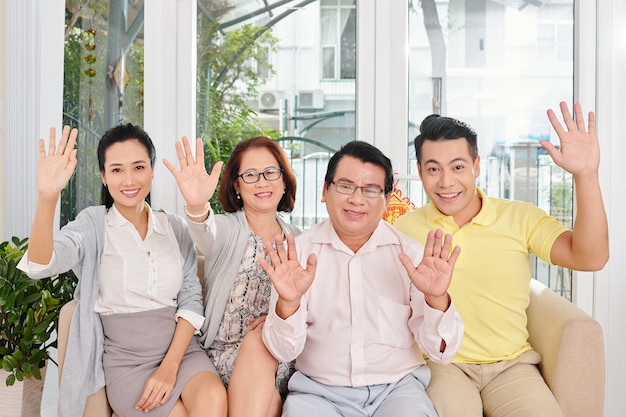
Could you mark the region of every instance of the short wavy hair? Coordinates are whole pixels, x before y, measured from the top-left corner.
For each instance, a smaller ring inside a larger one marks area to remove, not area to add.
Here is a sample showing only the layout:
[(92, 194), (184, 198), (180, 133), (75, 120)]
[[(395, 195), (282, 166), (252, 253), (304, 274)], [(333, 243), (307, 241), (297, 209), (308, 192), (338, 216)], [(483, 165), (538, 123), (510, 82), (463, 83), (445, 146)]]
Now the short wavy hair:
[(294, 208), (297, 184), (295, 175), (282, 148), (276, 141), (264, 136), (258, 136), (239, 142), (234, 148), (224, 169), (218, 192), (218, 197), (224, 211), (227, 212), (235, 212), (243, 208), (243, 201), (237, 198), (236, 191), (234, 185), (238, 178), (242, 157), (248, 151), (254, 149), (266, 149), (274, 156), (282, 170), (282, 175), (285, 186), (285, 192), (278, 205), (277, 211), (287, 212), (291, 212)]

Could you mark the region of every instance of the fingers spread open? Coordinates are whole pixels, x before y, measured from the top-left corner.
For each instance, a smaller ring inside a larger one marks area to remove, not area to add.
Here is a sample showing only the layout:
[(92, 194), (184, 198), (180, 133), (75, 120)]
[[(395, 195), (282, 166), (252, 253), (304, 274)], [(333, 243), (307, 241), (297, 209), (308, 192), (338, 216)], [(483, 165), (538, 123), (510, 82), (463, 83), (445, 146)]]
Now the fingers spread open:
[(596, 127), (595, 116), (594, 112), (589, 112), (588, 115), (588, 129), (590, 134), (596, 135)]
[(575, 103), (574, 106), (575, 120), (577, 127), (578, 131), (586, 131), (585, 126), (585, 121), (582, 112), (581, 107), (579, 103)]
[(196, 162), (200, 161), (204, 164), (204, 146), (203, 142), (201, 138), (197, 138), (196, 141), (196, 147), (195, 158)]
[(53, 126), (52, 128), (51, 126), (49, 136), (48, 155), (54, 155), (56, 151), (56, 130)]
[(192, 165), (195, 163), (194, 158), (189, 141), (187, 137), (183, 136), (182, 141), (185, 159), (186, 165)]
[(563, 120), (569, 131), (574, 130), (576, 127), (575, 123), (570, 112), (566, 103), (562, 101), (561, 103), (560, 101), (560, 107), (563, 119)]

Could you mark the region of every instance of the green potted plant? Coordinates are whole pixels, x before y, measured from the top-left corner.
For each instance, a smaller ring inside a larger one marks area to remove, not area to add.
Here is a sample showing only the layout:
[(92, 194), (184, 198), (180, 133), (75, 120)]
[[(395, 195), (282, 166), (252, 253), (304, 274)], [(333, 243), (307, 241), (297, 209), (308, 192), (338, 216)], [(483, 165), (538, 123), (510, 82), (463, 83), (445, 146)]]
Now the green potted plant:
[(28, 378), (42, 379), (41, 370), (49, 359), (56, 364), (49, 356), (49, 349), (56, 346), (56, 337), (52, 337), (58, 323), (60, 308), (67, 302), (72, 299), (77, 280), (76, 276), (70, 271), (66, 273), (39, 280), (30, 279), (27, 275), (16, 267), (28, 247), (28, 239), (14, 238), (0, 244), (0, 362), (2, 369), (8, 373), (5, 383), (9, 386)]

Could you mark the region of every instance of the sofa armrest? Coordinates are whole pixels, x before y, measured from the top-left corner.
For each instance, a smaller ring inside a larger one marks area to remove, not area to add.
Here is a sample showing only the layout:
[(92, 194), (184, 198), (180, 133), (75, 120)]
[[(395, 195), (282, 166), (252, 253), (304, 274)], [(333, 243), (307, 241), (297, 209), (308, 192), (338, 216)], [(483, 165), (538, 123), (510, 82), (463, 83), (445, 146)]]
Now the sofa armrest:
[(540, 369), (545, 381), (552, 391), (563, 412), (565, 417), (602, 417), (604, 408), (605, 386), (605, 375), (604, 350), (602, 330), (598, 322), (570, 302), (556, 294), (537, 280), (532, 279), (530, 286), (530, 304), (527, 310), (529, 338), (530, 343), (542, 358)]
[[(61, 308), (59, 316), (59, 322), (57, 339), (58, 359), (58, 377), (60, 386), (63, 367), (65, 359), (71, 321), (75, 309), (77, 305), (77, 300), (71, 300)], [(83, 417), (112, 417), (112, 412), (107, 399), (105, 389), (103, 388), (88, 397), (83, 412)]]

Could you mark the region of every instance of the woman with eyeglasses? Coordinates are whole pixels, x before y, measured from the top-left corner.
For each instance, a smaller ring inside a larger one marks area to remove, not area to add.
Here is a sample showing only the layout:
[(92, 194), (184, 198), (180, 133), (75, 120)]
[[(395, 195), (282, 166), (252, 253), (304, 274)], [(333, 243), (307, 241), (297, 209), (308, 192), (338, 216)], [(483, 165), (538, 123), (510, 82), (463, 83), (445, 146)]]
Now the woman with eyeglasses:
[(205, 257), (205, 320), (201, 341), (228, 390), (228, 413), (229, 417), (280, 416), (282, 403), (281, 396), (287, 393), (287, 381), (293, 370), (291, 364), (277, 362), (268, 352), (261, 339), (261, 330), (268, 311), (272, 283), (258, 261), (266, 256), (263, 241), (273, 241), (279, 236), (296, 235), (300, 233), (298, 229), (287, 224), (279, 217), (278, 212), (291, 212), (294, 206), (296, 191), (296, 178), (282, 149), (275, 140), (265, 137), (256, 137), (237, 143), (224, 170), (218, 193), (219, 200), (226, 214), (215, 214), (208, 203), (217, 188), (222, 162), (215, 163), (209, 176), (204, 165), (203, 142), (196, 138), (194, 158), (189, 140), (184, 137), (176, 145), (179, 169), (165, 159), (164, 163), (174, 176), (185, 201), (185, 210), (192, 239)]

